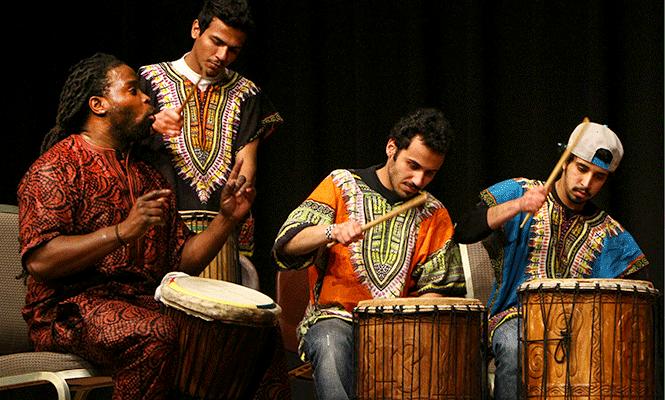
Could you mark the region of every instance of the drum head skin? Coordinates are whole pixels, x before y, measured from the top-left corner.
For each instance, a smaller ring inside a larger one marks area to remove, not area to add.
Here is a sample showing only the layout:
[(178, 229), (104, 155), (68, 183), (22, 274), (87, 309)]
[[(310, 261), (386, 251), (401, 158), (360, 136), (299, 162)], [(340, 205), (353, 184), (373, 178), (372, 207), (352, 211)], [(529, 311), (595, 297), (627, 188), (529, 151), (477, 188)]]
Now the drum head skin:
[(251, 326), (271, 326), (277, 324), (281, 309), (269, 296), (255, 290), (233, 283), (219, 280), (187, 276), (174, 277), (162, 286), (161, 303), (206, 320), (213, 320)]
[(624, 279), (540, 279), (523, 283), (518, 290), (518, 293), (528, 291), (542, 289), (553, 289), (557, 288), (565, 290), (572, 290), (576, 289), (583, 290), (603, 289), (635, 292), (635, 291), (655, 294), (656, 290), (651, 282), (647, 281)]
[(440, 310), (465, 309), (484, 311), (485, 307), (480, 300), (457, 297), (410, 297), (406, 298), (372, 299), (360, 301), (354, 311), (359, 312), (370, 312), (373, 310), (381, 309), (383, 313), (394, 307), (401, 312), (411, 312), (431, 310), (435, 308)]

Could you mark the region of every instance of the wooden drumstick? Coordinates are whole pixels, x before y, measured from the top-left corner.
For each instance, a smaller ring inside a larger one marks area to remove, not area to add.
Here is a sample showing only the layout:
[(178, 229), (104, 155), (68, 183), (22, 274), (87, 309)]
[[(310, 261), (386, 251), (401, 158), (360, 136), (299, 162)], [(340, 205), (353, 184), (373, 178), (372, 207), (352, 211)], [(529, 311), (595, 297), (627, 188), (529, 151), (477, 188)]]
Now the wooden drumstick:
[[(573, 139), (573, 143), (569, 146), (567, 146), (545, 184), (545, 188), (549, 189), (557, 176), (561, 170), (564, 163), (569, 156), (572, 150), (576, 145), (581, 137), (584, 133), (588, 126), (590, 122), (589, 118), (585, 117), (583, 121), (584, 124), (579, 134)], [(529, 212), (519, 227), (522, 228), (525, 226), (526, 222), (533, 214), (532, 212)]]
[(183, 103), (182, 104), (180, 113), (181, 117), (184, 113), (184, 109), (189, 101), (193, 96), (196, 92), (198, 87), (202, 80), (205, 75), (205, 71), (202, 70), (202, 72), (197, 82), (193, 88), (189, 91)]
[[(422, 193), (417, 196), (404, 203), (396, 208), (385, 214), (367, 223), (362, 226), (362, 232), (364, 232), (379, 224), (383, 223), (387, 220), (392, 218), (407, 210), (424, 205), (428, 197), (427, 193)], [(327, 244), (328, 249), (329, 248), (338, 243), (334, 241)]]

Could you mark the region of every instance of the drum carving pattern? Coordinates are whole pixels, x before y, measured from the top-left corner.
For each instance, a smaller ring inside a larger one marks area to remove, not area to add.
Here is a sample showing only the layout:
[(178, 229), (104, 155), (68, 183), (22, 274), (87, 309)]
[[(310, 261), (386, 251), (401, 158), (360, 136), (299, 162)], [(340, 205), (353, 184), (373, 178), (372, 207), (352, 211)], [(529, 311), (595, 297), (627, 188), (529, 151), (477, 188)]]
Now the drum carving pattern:
[(621, 280), (591, 280), (573, 279), (528, 281), (519, 288), (524, 318), (523, 333), (523, 394), (526, 399), (653, 399), (655, 386), (654, 372), (655, 368), (654, 314), (658, 293), (649, 282)]
[(358, 399), (480, 399), (485, 395), (481, 379), (486, 373), (482, 347), (486, 336), (482, 323), (486, 317), (485, 309), (477, 300), (458, 298), (411, 298), (362, 301), (354, 311), (354, 328), (357, 346), (355, 363)]

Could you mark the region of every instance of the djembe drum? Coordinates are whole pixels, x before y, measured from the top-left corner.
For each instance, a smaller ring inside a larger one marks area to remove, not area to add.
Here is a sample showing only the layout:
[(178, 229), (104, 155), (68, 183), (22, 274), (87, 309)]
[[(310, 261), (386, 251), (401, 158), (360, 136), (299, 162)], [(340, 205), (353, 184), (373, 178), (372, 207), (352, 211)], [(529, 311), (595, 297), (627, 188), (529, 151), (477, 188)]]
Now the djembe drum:
[(396, 298), (361, 301), (354, 310), (354, 316), (356, 393), (359, 399), (480, 399), (486, 396), (487, 379), (484, 346), (486, 339), (486, 309), (477, 299), (453, 298)]
[[(238, 257), (237, 234), (234, 230), (216, 256), (199, 276), (206, 278), (222, 280), (240, 284), (242, 279), (239, 260)], [(192, 232), (199, 233), (203, 231), (217, 214), (217, 212), (204, 210), (187, 210), (179, 212), (183, 220)]]
[(176, 386), (183, 398), (207, 400), (216, 399), (237, 399), (252, 395), (257, 388), (263, 375), (268, 368), (274, 351), (269, 348), (271, 329), (277, 324), (281, 309), (271, 298), (255, 290), (228, 282), (198, 277), (181, 276), (173, 278), (162, 284), (161, 293), (162, 312), (172, 318), (180, 329), (180, 363), (176, 378)]
[(552, 280), (547, 279), (532, 281), (522, 284), (518, 291), (521, 301), (524, 321), (522, 345), (523, 371), (523, 395), (530, 399), (653, 399), (655, 390), (655, 342), (653, 337), (656, 300), (659, 295), (650, 282), (631, 280), (609, 279), (600, 280), (582, 279), (570, 279)]

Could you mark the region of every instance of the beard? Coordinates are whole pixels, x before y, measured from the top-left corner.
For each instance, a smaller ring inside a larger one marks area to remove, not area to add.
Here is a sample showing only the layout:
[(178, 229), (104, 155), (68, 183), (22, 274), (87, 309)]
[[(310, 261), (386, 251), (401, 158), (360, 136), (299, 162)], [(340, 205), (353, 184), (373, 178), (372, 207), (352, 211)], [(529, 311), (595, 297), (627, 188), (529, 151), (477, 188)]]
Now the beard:
[(129, 144), (140, 141), (149, 137), (152, 133), (152, 127), (153, 119), (151, 118), (155, 111), (154, 107), (150, 107), (140, 120), (136, 121), (136, 116), (126, 109), (118, 111), (116, 120), (114, 124), (114, 129), (117, 136), (121, 138), (124, 143)]
[(127, 136), (130, 140), (132, 142), (140, 141), (149, 137), (152, 133), (152, 125), (153, 121), (150, 117), (153, 113), (149, 113), (137, 123), (129, 127), (127, 132)]
[[(574, 187), (568, 196), (571, 202), (578, 204), (582, 204), (586, 202), (590, 199), (590, 194), (588, 190), (582, 187)], [(583, 195), (586, 197), (579, 197), (578, 192)]]

